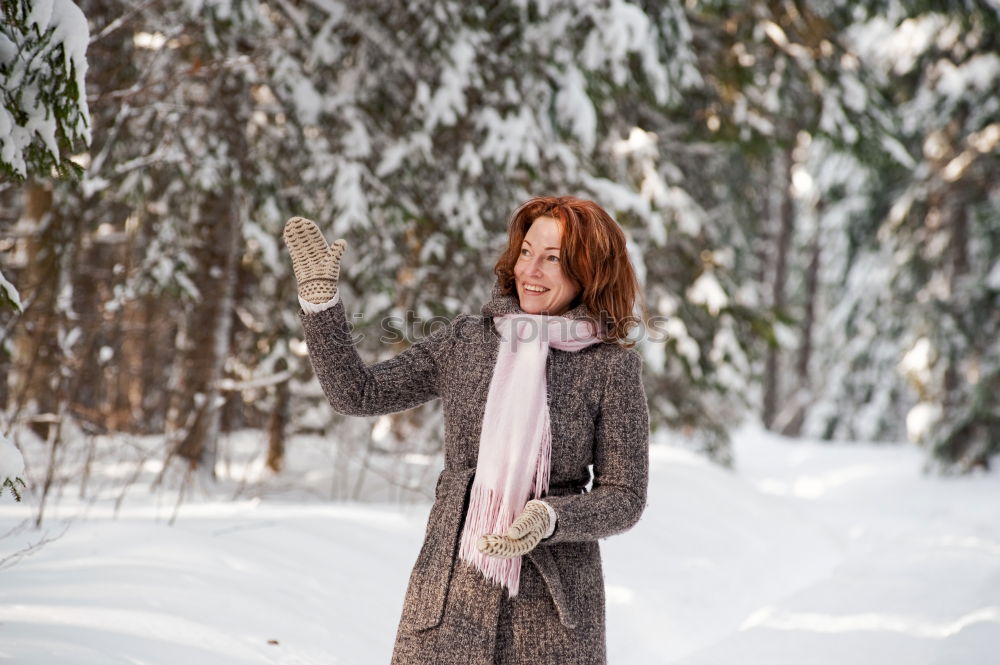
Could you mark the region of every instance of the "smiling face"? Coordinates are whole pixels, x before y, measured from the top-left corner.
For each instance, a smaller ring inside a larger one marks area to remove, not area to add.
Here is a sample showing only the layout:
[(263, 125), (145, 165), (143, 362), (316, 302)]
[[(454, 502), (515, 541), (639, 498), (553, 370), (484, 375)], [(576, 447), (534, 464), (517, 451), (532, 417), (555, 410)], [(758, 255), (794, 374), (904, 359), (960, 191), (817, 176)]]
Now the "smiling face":
[(546, 216), (539, 216), (532, 223), (526, 234), (520, 250), (520, 255), (514, 267), (515, 284), (521, 308), (527, 314), (538, 314), (561, 315), (569, 309), (569, 305), (581, 290), (565, 275), (560, 262), (561, 228), (557, 219)]

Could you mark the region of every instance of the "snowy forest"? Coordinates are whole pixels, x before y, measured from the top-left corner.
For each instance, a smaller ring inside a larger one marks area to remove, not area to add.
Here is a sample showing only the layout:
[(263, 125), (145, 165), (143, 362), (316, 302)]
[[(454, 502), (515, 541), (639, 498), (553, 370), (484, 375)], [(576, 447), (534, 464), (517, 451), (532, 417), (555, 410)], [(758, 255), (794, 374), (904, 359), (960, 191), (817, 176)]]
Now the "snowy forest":
[[(371, 359), (399, 352), (435, 319), (477, 310), (487, 295), (508, 217), (519, 202), (541, 193), (572, 193), (601, 202), (626, 229), (646, 299), (639, 334), (654, 428), (673, 430), (723, 464), (731, 461), (728, 430), (747, 416), (789, 436), (919, 443), (934, 467), (962, 471), (985, 466), (1000, 447), (1000, 192), (996, 178), (1000, 138), (1000, 16), (989, 2), (514, 2), (510, 3), (281, 1), (145, 3), (4, 0), (1, 237), (5, 300), (0, 395), (9, 428), (22, 425), (52, 446), (72, 427), (93, 434), (164, 434), (164, 454), (213, 468), (219, 433), (248, 427), (267, 433), (270, 466), (278, 471), (289, 434), (330, 431), (337, 418), (310, 386), (311, 370), (302, 349), (289, 260), (279, 238), (283, 220), (300, 213), (352, 247), (343, 284)], [(376, 444), (380, 454), (400, 450), (430, 413), (393, 416)], [(435, 426), (420, 438), (433, 453)]]
[[(655, 449), (712, 480), (761, 461), (739, 435), (751, 426), (756, 441), (799, 441), (816, 455), (851, 447), (913, 467), (915, 482), (991, 481), (1000, 440), (1000, 5), (994, 0), (520, 0), (481, 2), (454, 0), (0, 0), (0, 505), (0, 534), (29, 515), (32, 528), (45, 523), (59, 498), (84, 506), (109, 501), (117, 515), (153, 487), (172, 522), (197, 492), (243, 500), (266, 495), (403, 504), (429, 500), (443, 440), (441, 409), (434, 403), (389, 416), (350, 419), (331, 410), (312, 372), (298, 316), (295, 281), (281, 235), (285, 219), (300, 214), (349, 244), (340, 284), (361, 353), (369, 363), (390, 358), (459, 313), (477, 313), (488, 297), (512, 210), (533, 195), (570, 194), (598, 201), (622, 224), (643, 291), (636, 330)], [(715, 639), (693, 633), (677, 658)], [(995, 648), (1000, 614), (994, 598), (990, 638)], [(386, 591), (393, 612), (405, 577)], [(37, 532), (12, 537), (35, 549)]]

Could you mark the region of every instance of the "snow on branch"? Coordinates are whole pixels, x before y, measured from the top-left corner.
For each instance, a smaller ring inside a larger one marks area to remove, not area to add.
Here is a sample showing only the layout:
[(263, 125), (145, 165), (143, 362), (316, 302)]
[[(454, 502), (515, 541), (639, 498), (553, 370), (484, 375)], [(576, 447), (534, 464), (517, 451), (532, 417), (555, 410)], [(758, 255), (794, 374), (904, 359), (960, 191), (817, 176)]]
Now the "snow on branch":
[(0, 170), (20, 180), (33, 175), (47, 176), (54, 170), (61, 175), (70, 172), (78, 173), (82, 168), (69, 158), (75, 147), (89, 145), (91, 122), (85, 92), (85, 78), (87, 70), (86, 49), (89, 42), (89, 27), (82, 11), (69, 0), (0, 0), (5, 18), (0, 24)]

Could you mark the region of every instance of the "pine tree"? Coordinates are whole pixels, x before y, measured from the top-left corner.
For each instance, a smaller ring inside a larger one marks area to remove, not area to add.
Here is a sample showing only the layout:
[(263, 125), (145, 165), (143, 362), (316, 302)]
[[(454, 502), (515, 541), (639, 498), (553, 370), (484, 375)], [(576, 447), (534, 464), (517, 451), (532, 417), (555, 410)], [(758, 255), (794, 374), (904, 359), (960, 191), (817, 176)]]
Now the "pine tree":
[(19, 180), (34, 175), (45, 177), (53, 170), (61, 175), (80, 172), (80, 167), (69, 158), (76, 151), (90, 142), (90, 122), (84, 82), (87, 68), (86, 51), (89, 33), (83, 13), (69, 0), (42, 2), (35, 0), (2, 0), (3, 19), (0, 25), (0, 173)]
[[(1000, 427), (994, 399), (1000, 378), (995, 338), (1000, 321), (997, 316), (998, 278), (998, 190), (994, 180), (1000, 136), (996, 95), (1000, 66), (996, 9), (975, 2), (963, 10), (939, 3), (895, 2), (886, 16), (864, 11), (849, 35), (859, 55), (876, 77), (872, 91), (890, 100), (897, 131), (883, 147), (898, 158), (875, 169), (844, 156), (857, 176), (825, 177), (821, 187), (836, 194), (846, 208), (823, 213), (837, 222), (842, 259), (828, 286), (846, 292), (831, 309), (825, 335), (838, 356), (826, 359), (830, 383), (810, 419), (810, 430), (831, 437), (898, 439), (909, 429), (910, 437), (926, 445), (933, 456), (929, 466), (962, 471), (985, 465), (1000, 447)], [(824, 147), (829, 159), (837, 151)]]

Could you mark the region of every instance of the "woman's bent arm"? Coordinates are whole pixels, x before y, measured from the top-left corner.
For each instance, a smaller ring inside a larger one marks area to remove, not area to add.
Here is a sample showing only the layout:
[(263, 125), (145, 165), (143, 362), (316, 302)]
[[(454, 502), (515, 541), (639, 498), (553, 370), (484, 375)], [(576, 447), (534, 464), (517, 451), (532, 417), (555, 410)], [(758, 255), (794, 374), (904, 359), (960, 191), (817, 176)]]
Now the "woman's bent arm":
[(641, 379), (642, 360), (636, 351), (630, 351), (620, 356), (621, 360), (614, 363), (610, 371), (595, 432), (594, 477), (591, 492), (584, 494), (545, 497), (544, 501), (555, 509), (557, 517), (554, 533), (542, 542), (548, 544), (599, 539), (625, 531), (637, 522), (646, 505), (649, 459), (649, 416), (645, 393)]
[(341, 299), (336, 304), (320, 313), (299, 313), (304, 330), (311, 363), (326, 397), (333, 408), (344, 415), (371, 416), (396, 412), (415, 407), (440, 395), (440, 358), (450, 341), (452, 325), (442, 327), (394, 357), (367, 367), (355, 348)]

